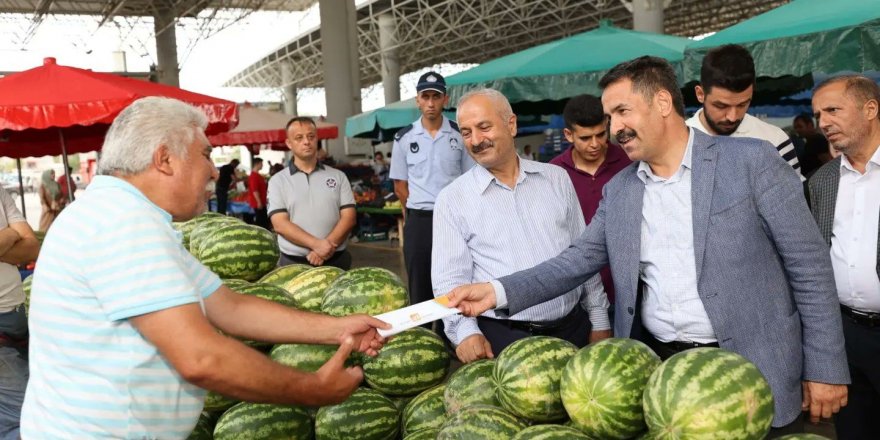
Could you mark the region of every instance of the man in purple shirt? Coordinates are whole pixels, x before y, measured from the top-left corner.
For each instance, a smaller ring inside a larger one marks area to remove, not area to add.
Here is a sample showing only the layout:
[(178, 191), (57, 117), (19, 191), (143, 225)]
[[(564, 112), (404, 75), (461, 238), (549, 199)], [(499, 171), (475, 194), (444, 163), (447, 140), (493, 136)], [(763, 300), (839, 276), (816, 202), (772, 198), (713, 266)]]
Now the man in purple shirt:
[[(573, 145), (549, 162), (565, 169), (571, 179), (580, 203), (584, 218), (588, 225), (596, 212), (602, 196), (602, 188), (614, 175), (631, 163), (629, 159), (619, 146), (608, 143), (607, 122), (600, 99), (592, 95), (585, 94), (570, 98), (564, 109), (563, 116), (565, 123), (564, 136)], [(600, 273), (610, 302), (614, 302), (614, 286), (607, 265)]]

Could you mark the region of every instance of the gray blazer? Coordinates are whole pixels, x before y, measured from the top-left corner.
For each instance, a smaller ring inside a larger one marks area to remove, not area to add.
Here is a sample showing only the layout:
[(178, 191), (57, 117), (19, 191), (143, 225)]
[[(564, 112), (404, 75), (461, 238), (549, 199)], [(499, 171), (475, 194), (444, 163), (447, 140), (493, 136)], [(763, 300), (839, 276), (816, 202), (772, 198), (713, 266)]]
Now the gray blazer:
[[(696, 129), (692, 153), (692, 189), (694, 245), (699, 294), (722, 348), (738, 353), (753, 362), (767, 378), (775, 397), (774, 427), (791, 423), (801, 411), (802, 392), (801, 379), (841, 385), (849, 382), (841, 320), (829, 254), (806, 205), (799, 177), (768, 142), (753, 139), (707, 136)], [(598, 211), (582, 236), (558, 256), (531, 269), (500, 278), (508, 299), (507, 312), (514, 313), (569, 291), (610, 263), (616, 294), (614, 331), (617, 337), (633, 336), (639, 275), (641, 218), (644, 184), (637, 176), (637, 162), (618, 173), (605, 187)]]
[[(833, 230), (833, 225), (835, 216), (836, 202), (839, 186), (840, 176), (841, 156), (820, 167), (810, 178), (808, 184), (812, 212), (821, 234), (827, 245), (830, 247)], [(880, 240), (878, 240), (878, 256), (876, 270), (880, 277)], [(880, 229), (877, 236), (880, 237)]]

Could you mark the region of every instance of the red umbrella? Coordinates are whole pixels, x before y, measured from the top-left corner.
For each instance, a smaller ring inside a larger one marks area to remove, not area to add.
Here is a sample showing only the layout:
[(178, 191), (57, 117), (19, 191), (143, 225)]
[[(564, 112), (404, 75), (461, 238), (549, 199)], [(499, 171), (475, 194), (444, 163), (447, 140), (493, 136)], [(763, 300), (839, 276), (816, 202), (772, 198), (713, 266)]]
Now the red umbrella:
[(72, 67), (57, 65), (55, 58), (46, 58), (42, 66), (0, 78), (0, 156), (16, 158), (63, 154), (66, 170), (68, 153), (86, 152), (100, 149), (107, 129), (117, 115), (136, 99), (149, 96), (160, 96), (178, 99), (200, 108), (208, 117), (208, 134), (224, 132), (234, 128), (238, 121), (236, 103), (165, 85)]
[[(252, 147), (269, 144), (272, 149), (281, 150), (288, 150), (285, 144), (286, 134), (284, 127), (293, 116), (281, 113), (261, 109), (246, 104), (239, 107), (239, 125), (229, 132), (209, 136), (209, 140), (213, 146), (225, 146), (242, 145)], [(316, 123), (318, 140), (338, 138), (338, 126), (318, 120)]]

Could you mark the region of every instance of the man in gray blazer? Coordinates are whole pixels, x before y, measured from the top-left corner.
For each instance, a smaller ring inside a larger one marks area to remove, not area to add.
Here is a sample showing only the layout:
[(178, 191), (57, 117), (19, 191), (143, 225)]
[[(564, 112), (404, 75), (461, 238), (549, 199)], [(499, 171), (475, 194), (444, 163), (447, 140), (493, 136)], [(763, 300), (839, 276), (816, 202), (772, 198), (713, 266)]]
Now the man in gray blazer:
[(814, 90), (813, 109), (818, 118), (819, 126), (830, 142), (842, 155), (817, 170), (809, 180), (809, 190), (814, 216), (830, 253), (843, 320), (845, 344), (852, 382), (849, 388), (848, 404), (835, 419), (836, 434), (840, 440), (873, 438), (878, 435), (880, 408), (880, 87), (869, 78), (858, 75), (848, 75), (829, 79)]
[(740, 354), (755, 364), (769, 381), (775, 399), (774, 427), (796, 432), (801, 409), (809, 409), (813, 420), (830, 416), (846, 404), (848, 373), (833, 276), (827, 250), (806, 205), (798, 176), (768, 142), (745, 138), (711, 137), (685, 126), (683, 102), (672, 68), (664, 59), (643, 57), (616, 66), (601, 80), (603, 108), (611, 116), (610, 131), (634, 163), (617, 174), (604, 188), (604, 197), (595, 216), (581, 237), (560, 255), (533, 268), (481, 284), (461, 286), (452, 291), (450, 304), (469, 316), (495, 306), (497, 313), (514, 313), (554, 297), (582, 283), (609, 262), (616, 291), (615, 336), (642, 339), (664, 357), (691, 347), (717, 346)]

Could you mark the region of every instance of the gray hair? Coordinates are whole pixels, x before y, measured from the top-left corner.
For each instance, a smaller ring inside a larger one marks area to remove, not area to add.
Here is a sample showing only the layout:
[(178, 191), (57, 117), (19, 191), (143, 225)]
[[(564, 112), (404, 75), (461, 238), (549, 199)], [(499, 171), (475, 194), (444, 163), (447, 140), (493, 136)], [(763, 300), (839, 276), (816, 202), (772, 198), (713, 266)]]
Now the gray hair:
[(207, 126), (207, 117), (202, 111), (190, 105), (174, 99), (158, 97), (145, 97), (137, 100), (127, 107), (115, 118), (106, 135), (98, 166), (98, 173), (104, 175), (116, 174), (126, 176), (134, 175), (146, 170), (150, 165), (155, 150), (161, 145), (166, 145), (172, 154), (185, 159), (188, 146), (198, 137), (204, 137), (204, 130)]
[(485, 97), (491, 101), (497, 113), (501, 118), (502, 120), (507, 121), (514, 115), (512, 108), (507, 98), (500, 91), (490, 88), (482, 88), (469, 91), (459, 99), (457, 106), (459, 110), (464, 102), (472, 98), (479, 96)]

